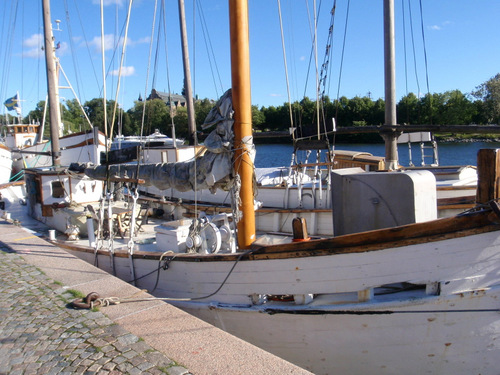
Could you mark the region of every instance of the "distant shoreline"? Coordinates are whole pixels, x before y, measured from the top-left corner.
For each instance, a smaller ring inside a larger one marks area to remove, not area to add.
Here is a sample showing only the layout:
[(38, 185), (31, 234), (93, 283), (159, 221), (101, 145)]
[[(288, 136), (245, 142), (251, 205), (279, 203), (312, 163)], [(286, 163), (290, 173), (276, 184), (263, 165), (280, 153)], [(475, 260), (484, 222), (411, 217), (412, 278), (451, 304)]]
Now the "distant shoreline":
[[(493, 143), (497, 142), (500, 143), (500, 137), (493, 136), (489, 137), (482, 136), (480, 137), (469, 136), (465, 137), (457, 136), (453, 136), (435, 135), (435, 141), (442, 143), (472, 143), (476, 142)], [(362, 144), (371, 143), (375, 144), (380, 143), (380, 144), (384, 143), (381, 137), (378, 139), (372, 137), (368, 139), (364, 135), (356, 136), (349, 135), (351, 136), (347, 139), (341, 136), (337, 136), (335, 140), (330, 139), (331, 142), (337, 144), (347, 144), (358, 143)], [(269, 138), (254, 138), (254, 144), (292, 144), (292, 138), (278, 137), (275, 138), (271, 137)]]

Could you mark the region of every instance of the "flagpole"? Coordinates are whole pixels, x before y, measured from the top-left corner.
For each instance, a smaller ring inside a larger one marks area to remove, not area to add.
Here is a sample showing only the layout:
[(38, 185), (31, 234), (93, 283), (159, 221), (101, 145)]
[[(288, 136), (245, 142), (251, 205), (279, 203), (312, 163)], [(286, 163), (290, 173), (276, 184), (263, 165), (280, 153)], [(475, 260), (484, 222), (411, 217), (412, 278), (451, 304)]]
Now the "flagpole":
[[(21, 125), (22, 113), (22, 106), (20, 104), (21, 100), (20, 98), (19, 91), (16, 91), (17, 103), (18, 104), (16, 108), (15, 108), (17, 115), (18, 113), (19, 122)], [(18, 110), (19, 108), (19, 112)]]

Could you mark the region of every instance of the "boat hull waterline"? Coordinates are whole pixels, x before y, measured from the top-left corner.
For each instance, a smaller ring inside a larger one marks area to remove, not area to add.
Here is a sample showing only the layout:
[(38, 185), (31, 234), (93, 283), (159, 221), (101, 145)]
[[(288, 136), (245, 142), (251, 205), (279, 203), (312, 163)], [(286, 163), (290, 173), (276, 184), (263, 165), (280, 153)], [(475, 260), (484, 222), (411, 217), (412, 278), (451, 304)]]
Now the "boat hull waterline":
[[(497, 341), (500, 335), (500, 275), (497, 270), (500, 259), (500, 229), (492, 212), (475, 214), (474, 224), (460, 228), (467, 218), (440, 219), (433, 224), (425, 223), (338, 237), (334, 239), (304, 242), (293, 251), (286, 251), (286, 245), (268, 246), (245, 253), (208, 255), (148, 252), (138, 252), (133, 256), (137, 287), (149, 289), (157, 297), (180, 298), (169, 302), (218, 327), (315, 373), (378, 373), (382, 374), (421, 373), (445, 374), (470, 373), (493, 374), (497, 366), (499, 349)], [(113, 258), (116, 275), (125, 280), (131, 280), (130, 260), (126, 251), (116, 251)], [(73, 254), (91, 263), (96, 263), (95, 255), (91, 249), (65, 247)], [(433, 234), (432, 227), (441, 223), (455, 230), (422, 237), (418, 230), (427, 226)], [(97, 256), (97, 266), (111, 273), (112, 267), (110, 254), (101, 250)], [(399, 240), (367, 245), (362, 237), (381, 237), (392, 231)], [(407, 283), (422, 288), (389, 293), (383, 286)], [(415, 230), (415, 237), (404, 239), (407, 230)]]

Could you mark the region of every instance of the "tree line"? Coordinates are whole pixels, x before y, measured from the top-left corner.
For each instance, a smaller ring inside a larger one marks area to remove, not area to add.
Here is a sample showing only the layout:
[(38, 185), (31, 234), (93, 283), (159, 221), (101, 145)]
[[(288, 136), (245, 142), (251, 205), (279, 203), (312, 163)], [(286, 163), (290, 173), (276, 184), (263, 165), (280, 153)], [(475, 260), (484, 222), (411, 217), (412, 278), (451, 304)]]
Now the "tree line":
[[(397, 104), (397, 116), (400, 124), (432, 124), (437, 125), (500, 124), (500, 73), (478, 86), (472, 93), (463, 94), (460, 90), (455, 90), (418, 96), (413, 93), (406, 94)], [(172, 135), (172, 124), (175, 124), (175, 133), (178, 138), (188, 138), (187, 111), (185, 107), (177, 107), (174, 112), (160, 98), (144, 102), (136, 101), (133, 107), (126, 111), (119, 109), (115, 114), (113, 136), (120, 132), (124, 135), (149, 135), (157, 129), (163, 134)], [(295, 127), (301, 127), (306, 130), (316, 127), (316, 102), (306, 97), (300, 101), (279, 106), (260, 107), (252, 106), (253, 132), (280, 131), (288, 131), (292, 120)], [(384, 108), (385, 104), (383, 99), (373, 99), (368, 96), (349, 98), (344, 96), (334, 100), (325, 97), (322, 102), (322, 112), (327, 120), (334, 118), (338, 127), (348, 126), (384, 125)], [(65, 132), (77, 132), (89, 129), (84, 115), (76, 99), (66, 101), (61, 106)], [(85, 102), (82, 106), (91, 123), (103, 130), (104, 117), (103, 100), (98, 98)], [(194, 102), (197, 128), (200, 132), (205, 117), (216, 102), (209, 99), (201, 99)], [(42, 119), (45, 102), (40, 100), (35, 109), (24, 118), (25, 122)], [(114, 101), (107, 100), (107, 116), (109, 125), (112, 121)], [(365, 141), (374, 135), (346, 136), (348, 141), (358, 140)], [(290, 117), (290, 106), (293, 112)]]

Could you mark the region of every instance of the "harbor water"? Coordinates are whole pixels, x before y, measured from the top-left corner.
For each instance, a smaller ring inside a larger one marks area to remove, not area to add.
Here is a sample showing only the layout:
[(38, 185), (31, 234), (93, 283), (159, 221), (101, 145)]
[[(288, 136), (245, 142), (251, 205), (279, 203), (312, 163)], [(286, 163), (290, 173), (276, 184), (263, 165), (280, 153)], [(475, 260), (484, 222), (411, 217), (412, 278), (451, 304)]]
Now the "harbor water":
[[(438, 144), (438, 157), (439, 165), (445, 166), (460, 165), (477, 165), (477, 151), (484, 148), (500, 148), (500, 142), (444, 142)], [(293, 148), (292, 144), (256, 144), (256, 151), (255, 166), (259, 168), (264, 167), (271, 167), (288, 166), (290, 165)], [(337, 144), (334, 149), (341, 150), (367, 152), (375, 156), (384, 156), (385, 151), (385, 147), (383, 143), (375, 144)], [(400, 144), (398, 147), (399, 161), (400, 165), (409, 166), (409, 152), (407, 144)], [(422, 158), (419, 146), (414, 144), (412, 147), (412, 161), (415, 166), (421, 165)], [(432, 151), (427, 148), (426, 155), (430, 155)], [(426, 158), (428, 164), (432, 159)]]

